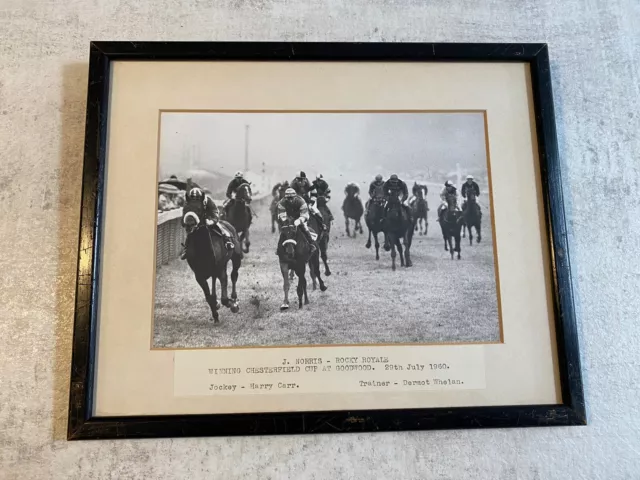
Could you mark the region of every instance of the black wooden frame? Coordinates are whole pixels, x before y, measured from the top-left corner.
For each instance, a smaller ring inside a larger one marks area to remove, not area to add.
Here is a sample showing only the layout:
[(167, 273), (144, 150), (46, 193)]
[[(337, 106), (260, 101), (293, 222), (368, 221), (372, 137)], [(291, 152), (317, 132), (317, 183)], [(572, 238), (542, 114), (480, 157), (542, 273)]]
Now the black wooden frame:
[[(76, 298), (68, 423), (68, 439), (134, 438), (230, 435), (320, 433), (495, 427), (586, 425), (586, 418), (578, 342), (561, 183), (561, 167), (558, 151), (547, 44), (342, 43), (295, 43), (249, 42), (218, 43), (182, 42), (93, 42), (90, 47), (89, 74)], [(288, 61), (398, 61), (421, 62), (461, 61), (484, 62), (522, 62), (529, 63), (532, 83), (546, 226), (549, 232), (548, 246), (551, 262), (553, 298), (562, 399), (562, 404), (546, 405), (284, 413), (115, 417), (92, 417), (100, 260), (100, 240), (102, 236), (109, 84), (112, 62), (117, 60)]]

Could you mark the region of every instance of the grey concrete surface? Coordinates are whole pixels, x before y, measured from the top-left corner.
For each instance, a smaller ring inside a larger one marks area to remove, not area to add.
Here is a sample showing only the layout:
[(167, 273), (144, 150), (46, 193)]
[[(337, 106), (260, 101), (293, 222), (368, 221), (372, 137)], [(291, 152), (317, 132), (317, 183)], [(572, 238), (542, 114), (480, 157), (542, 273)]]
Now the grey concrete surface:
[[(549, 479), (640, 479), (640, 429), (637, 404), (640, 397), (640, 285), (638, 181), (640, 142), (640, 4), (635, 0), (516, 0), (458, 1), (304, 0), (191, 2), (174, 0), (66, 1), (0, 0), (0, 478), (258, 478)], [(590, 426), (581, 428), (462, 431), (352, 435), (87, 442), (68, 443), (64, 440), (74, 293), (74, 276), (89, 40), (191, 40), (526, 41), (550, 42), (571, 246)]]

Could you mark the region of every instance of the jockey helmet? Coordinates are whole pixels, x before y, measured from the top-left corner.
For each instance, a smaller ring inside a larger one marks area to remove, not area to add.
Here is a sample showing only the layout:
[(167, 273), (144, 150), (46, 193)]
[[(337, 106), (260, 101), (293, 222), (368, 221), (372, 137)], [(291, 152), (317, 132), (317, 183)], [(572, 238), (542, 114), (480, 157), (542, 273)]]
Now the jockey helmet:
[(475, 178), (471, 175), (467, 175), (466, 180), (472, 180)]
[(304, 171), (300, 171), (299, 176), (301, 178), (306, 178), (306, 173)]
[(323, 175), (321, 174), (317, 174), (316, 179), (323, 179)]
[(288, 198), (292, 198), (296, 196), (296, 191), (292, 188), (287, 188), (285, 192), (285, 197)]
[(452, 184), (451, 181), (447, 180), (444, 185), (446, 186), (444, 187), (448, 187), (453, 185)]
[(200, 199), (200, 200), (204, 199), (204, 195), (203, 191), (199, 188), (195, 187), (197, 188), (192, 188), (189, 192), (189, 198), (196, 199)]
[(381, 174), (377, 174), (375, 178), (376, 181), (379, 182), (383, 180), (383, 178)]
[(241, 171), (237, 171), (234, 175), (235, 178), (241, 178), (243, 177), (243, 173)]
[(393, 174), (390, 176), (390, 180), (398, 181), (397, 180), (399, 179), (397, 174)]

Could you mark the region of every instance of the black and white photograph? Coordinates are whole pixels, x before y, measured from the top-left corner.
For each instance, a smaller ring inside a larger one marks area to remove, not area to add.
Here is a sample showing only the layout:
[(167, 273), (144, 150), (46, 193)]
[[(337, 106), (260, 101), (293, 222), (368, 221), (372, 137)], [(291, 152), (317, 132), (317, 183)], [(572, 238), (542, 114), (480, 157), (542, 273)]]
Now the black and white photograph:
[(162, 111), (160, 121), (156, 249), (152, 348), (276, 347), (281, 346), (500, 343), (501, 337), (499, 282), (492, 223), (490, 163), (488, 152), (485, 111), (385, 112), (258, 112)]

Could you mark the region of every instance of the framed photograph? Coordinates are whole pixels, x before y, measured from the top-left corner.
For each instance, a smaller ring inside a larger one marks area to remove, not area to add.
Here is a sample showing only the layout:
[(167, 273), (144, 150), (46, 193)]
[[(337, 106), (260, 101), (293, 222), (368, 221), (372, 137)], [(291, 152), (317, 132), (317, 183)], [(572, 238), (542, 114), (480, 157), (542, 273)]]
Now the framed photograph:
[(96, 42), (91, 45), (68, 437), (74, 439), (313, 433), (567, 425), (586, 424), (547, 46), (543, 44), (168, 43)]

